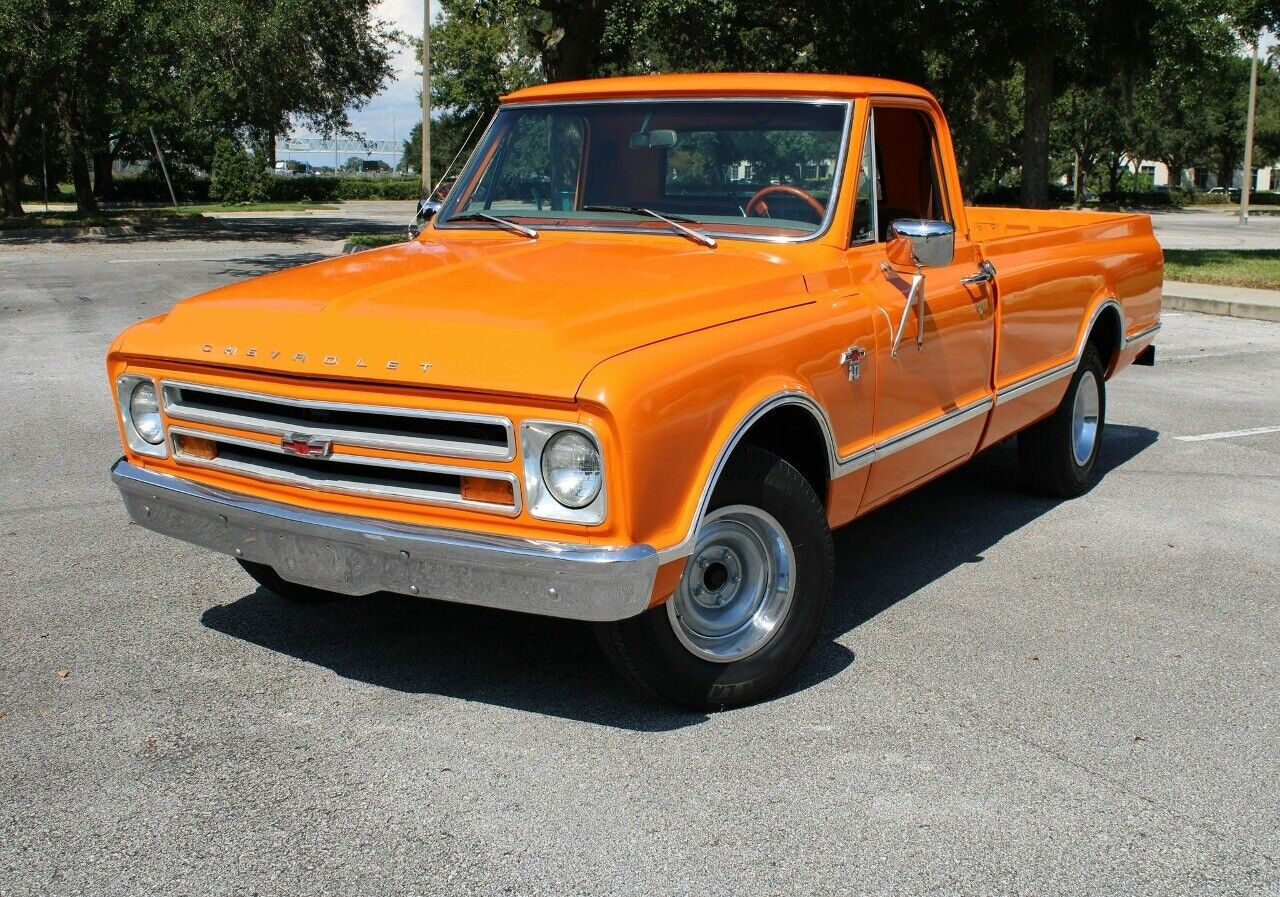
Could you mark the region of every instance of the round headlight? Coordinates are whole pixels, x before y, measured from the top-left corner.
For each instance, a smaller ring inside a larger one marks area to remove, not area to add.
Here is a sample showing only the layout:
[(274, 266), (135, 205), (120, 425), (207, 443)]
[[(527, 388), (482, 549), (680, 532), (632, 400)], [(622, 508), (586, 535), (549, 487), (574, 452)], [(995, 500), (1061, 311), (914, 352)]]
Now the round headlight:
[(547, 442), (540, 457), (543, 481), (551, 495), (561, 504), (572, 509), (580, 509), (592, 503), (600, 493), (602, 485), (602, 469), (600, 453), (592, 441), (577, 431), (561, 431)]
[(154, 445), (160, 444), (163, 439), (163, 429), (154, 383), (143, 381), (138, 383), (131, 392), (129, 400), (129, 418), (136, 432), (147, 442)]

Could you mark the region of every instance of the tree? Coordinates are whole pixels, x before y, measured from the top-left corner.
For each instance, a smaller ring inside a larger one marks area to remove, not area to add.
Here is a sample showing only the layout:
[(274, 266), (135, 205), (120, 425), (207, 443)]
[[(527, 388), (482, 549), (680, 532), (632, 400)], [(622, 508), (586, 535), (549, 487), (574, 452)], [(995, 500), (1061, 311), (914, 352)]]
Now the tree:
[(0, 55), (0, 217), (21, 216), (23, 211), (20, 199), (21, 167), (20, 151), (36, 109), (49, 102), (48, 76), (54, 62), (51, 51), (51, 32), (44, 0), (7, 0), (0, 7), (0, 47), (6, 48)]
[(373, 0), (280, 0), (266, 5), (256, 0), (192, 0), (188, 21), (191, 36), (186, 53), (188, 67), (202, 67), (206, 76), (193, 78), (207, 120), (225, 134), (242, 133), (269, 166), (274, 164), (274, 141), (295, 119), (324, 134), (350, 133), (349, 111), (359, 108), (380, 90), (390, 74), (391, 45), (398, 39), (385, 23), (372, 18)]

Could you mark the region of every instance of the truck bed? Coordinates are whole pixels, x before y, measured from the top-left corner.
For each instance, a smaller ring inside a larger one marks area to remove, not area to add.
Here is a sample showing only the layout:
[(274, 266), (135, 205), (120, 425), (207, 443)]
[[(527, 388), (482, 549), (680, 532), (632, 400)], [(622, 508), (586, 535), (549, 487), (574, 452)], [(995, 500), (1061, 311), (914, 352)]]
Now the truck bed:
[(966, 206), (965, 210), (973, 239), (984, 242), (1091, 226), (1114, 224), (1119, 225), (1135, 221), (1147, 221), (1146, 216), (1122, 213), (1075, 210), (1033, 210), (1017, 208)]
[[(1074, 367), (1097, 310), (1112, 301), (1120, 311), (1112, 344), (1118, 352), (1109, 366), (1108, 375), (1131, 362), (1141, 345), (1129, 343), (1158, 323), (1163, 275), (1160, 254), (1148, 215), (1086, 211), (1049, 211), (980, 207), (965, 208), (971, 235), (983, 255), (996, 267), (996, 313), (997, 347), (993, 385), (998, 395), (1016, 395), (1020, 387), (1038, 378)], [(1038, 390), (1035, 401), (998, 405), (988, 436), (994, 441), (1018, 430), (1055, 406), (1067, 384), (1063, 379), (1060, 388)]]

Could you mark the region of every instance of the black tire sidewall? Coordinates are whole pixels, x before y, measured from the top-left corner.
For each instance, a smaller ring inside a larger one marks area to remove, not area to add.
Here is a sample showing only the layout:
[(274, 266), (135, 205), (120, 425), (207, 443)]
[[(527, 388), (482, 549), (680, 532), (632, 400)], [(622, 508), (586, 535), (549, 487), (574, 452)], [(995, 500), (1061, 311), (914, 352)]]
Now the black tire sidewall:
[(325, 604), (345, 600), (347, 596), (314, 587), (292, 583), (284, 579), (269, 565), (240, 558), (237, 562), (258, 584), (269, 591), (294, 603), (304, 605)]
[[(1082, 356), (1081, 362), (1073, 376), (1059, 412), (1060, 418), (1060, 429), (1063, 435), (1061, 447), (1064, 457), (1064, 466), (1072, 480), (1082, 492), (1092, 483), (1103, 440), (1106, 421), (1106, 404), (1105, 371), (1101, 358), (1095, 346), (1089, 344)], [(1075, 456), (1073, 430), (1074, 403), (1082, 380), (1087, 372), (1092, 372), (1096, 380), (1099, 396), (1099, 408), (1098, 425), (1091, 454), (1084, 465), (1078, 463)]]
[(775, 637), (752, 655), (729, 663), (717, 663), (695, 656), (677, 637), (665, 603), (621, 624), (624, 638), (640, 650), (630, 652), (638, 674), (650, 689), (679, 704), (701, 708), (748, 703), (770, 692), (806, 654), (818, 634), (832, 589), (832, 559), (831, 538), (822, 506), (806, 480), (793, 467), (773, 454), (750, 448), (721, 477), (707, 511), (733, 505), (749, 505), (766, 511), (778, 521), (791, 541), (796, 563), (796, 581), (793, 602)]

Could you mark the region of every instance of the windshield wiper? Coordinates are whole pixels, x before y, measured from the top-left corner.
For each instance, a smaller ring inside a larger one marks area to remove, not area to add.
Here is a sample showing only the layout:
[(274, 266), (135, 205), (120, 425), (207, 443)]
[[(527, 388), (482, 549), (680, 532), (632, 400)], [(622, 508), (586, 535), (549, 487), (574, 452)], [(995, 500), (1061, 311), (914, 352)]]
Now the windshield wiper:
[(507, 219), (485, 212), (472, 212), (459, 215), (450, 216), (448, 222), (483, 221), (492, 223), (525, 237), (537, 240), (538, 232), (534, 229)]
[(708, 248), (714, 248), (718, 245), (714, 239), (700, 232), (686, 226), (680, 222), (696, 223), (695, 219), (688, 218), (676, 215), (666, 215), (647, 208), (606, 205), (583, 205), (582, 211), (613, 212), (647, 216), (654, 218), (666, 224), (678, 233)]

